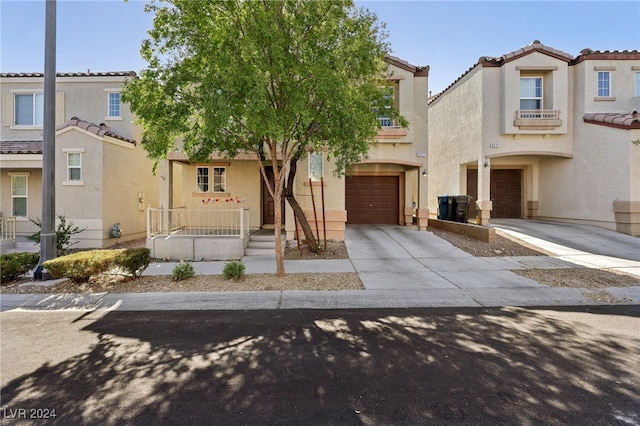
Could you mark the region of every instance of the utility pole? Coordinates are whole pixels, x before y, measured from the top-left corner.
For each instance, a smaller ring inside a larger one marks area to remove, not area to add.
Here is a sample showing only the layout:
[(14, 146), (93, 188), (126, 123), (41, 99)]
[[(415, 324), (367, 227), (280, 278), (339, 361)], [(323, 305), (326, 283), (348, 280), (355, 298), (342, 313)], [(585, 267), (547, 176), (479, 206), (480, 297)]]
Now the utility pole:
[(57, 256), (55, 225), (55, 118), (56, 78), (56, 0), (46, 0), (45, 32), (44, 89), (43, 145), (42, 192), (42, 214), (39, 263), (34, 275), (34, 279), (47, 280), (52, 278), (43, 267), (43, 263), (48, 260), (53, 259)]

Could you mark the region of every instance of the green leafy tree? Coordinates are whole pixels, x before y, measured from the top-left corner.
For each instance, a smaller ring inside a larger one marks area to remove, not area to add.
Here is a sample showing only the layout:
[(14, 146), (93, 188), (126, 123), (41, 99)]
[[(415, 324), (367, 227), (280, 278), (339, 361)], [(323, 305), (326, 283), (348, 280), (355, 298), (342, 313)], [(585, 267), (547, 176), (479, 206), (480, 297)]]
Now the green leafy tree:
[[(255, 154), (263, 177), (274, 200), (280, 200), (285, 191), (292, 160), (296, 161), (307, 151), (326, 146), (339, 172), (364, 158), (380, 126), (376, 111), (389, 111), (397, 117), (396, 110), (380, 88), (384, 84), (387, 68), (384, 60), (388, 47), (383, 27), (372, 12), (354, 6), (352, 1), (295, 0), (277, 1), (214, 1), (173, 0), (153, 2), (146, 8), (155, 14), (153, 26), (142, 45), (141, 54), (148, 64), (139, 77), (128, 82), (123, 92), (123, 100), (129, 103), (145, 130), (142, 142), (150, 157), (161, 161), (174, 149), (180, 149), (194, 161), (206, 161), (215, 152), (231, 159), (241, 152)], [(275, 202), (275, 227), (277, 275), (285, 275), (280, 227), (283, 213), (279, 203)], [(273, 169), (273, 179), (268, 179), (267, 166)]]

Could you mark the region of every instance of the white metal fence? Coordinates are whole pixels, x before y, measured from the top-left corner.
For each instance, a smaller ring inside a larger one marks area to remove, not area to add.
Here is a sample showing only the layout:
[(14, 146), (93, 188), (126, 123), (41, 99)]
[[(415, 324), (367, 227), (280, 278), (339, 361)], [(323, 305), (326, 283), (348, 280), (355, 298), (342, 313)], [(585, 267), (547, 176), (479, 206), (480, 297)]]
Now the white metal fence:
[(560, 110), (516, 110), (516, 119), (535, 119), (558, 120), (560, 117)]
[(14, 216), (12, 217), (0, 217), (0, 240), (10, 240), (14, 242), (16, 241), (16, 217)]
[(243, 208), (232, 210), (204, 210), (172, 209), (156, 209), (148, 207), (147, 212), (147, 238), (175, 235), (186, 236), (218, 236), (243, 238), (249, 235), (249, 209)]

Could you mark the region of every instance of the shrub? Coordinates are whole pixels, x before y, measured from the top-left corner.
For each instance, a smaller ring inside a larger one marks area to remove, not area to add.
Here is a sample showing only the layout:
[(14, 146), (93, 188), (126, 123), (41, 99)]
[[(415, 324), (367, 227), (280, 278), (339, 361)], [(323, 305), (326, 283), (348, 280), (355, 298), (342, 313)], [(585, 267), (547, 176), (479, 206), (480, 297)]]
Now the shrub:
[(116, 258), (120, 252), (119, 250), (92, 250), (79, 252), (47, 261), (43, 265), (54, 278), (68, 278), (74, 282), (87, 282), (91, 276), (106, 272), (114, 266)]
[(120, 267), (131, 276), (135, 278), (139, 276), (149, 265), (151, 258), (149, 248), (131, 248), (120, 251), (115, 260), (116, 265)]
[[(57, 215), (59, 222), (55, 230), (56, 236), (56, 243), (57, 255), (60, 256), (65, 255), (71, 246), (77, 243), (77, 241), (72, 243), (70, 241), (73, 235), (83, 232), (87, 228), (80, 228), (71, 222), (67, 224), (65, 215)], [(33, 223), (39, 227), (41, 230), (27, 237), (27, 239), (36, 243), (39, 244), (41, 240), (41, 232), (42, 224), (40, 219), (28, 219)]]
[(186, 262), (181, 262), (175, 266), (172, 272), (171, 279), (174, 281), (178, 281), (185, 280), (194, 276), (195, 272), (193, 267), (190, 263)]
[(236, 279), (240, 278), (244, 275), (245, 271), (245, 265), (240, 261), (232, 261), (225, 264), (222, 274), (224, 278), (228, 280), (232, 278)]
[(36, 266), (39, 260), (39, 253), (29, 253), (26, 252), (22, 253), (18, 253), (4, 254), (0, 255), (0, 278), (2, 282), (12, 281), (18, 278)]

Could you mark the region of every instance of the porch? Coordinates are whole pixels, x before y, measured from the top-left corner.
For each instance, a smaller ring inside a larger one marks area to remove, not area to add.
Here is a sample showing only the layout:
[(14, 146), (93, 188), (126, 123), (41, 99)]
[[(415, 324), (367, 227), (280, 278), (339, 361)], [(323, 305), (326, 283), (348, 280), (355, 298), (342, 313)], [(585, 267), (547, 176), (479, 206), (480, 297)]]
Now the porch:
[(15, 215), (10, 217), (0, 217), (0, 253), (4, 253), (11, 249), (15, 248), (16, 244), (16, 219)]
[(151, 256), (158, 259), (187, 260), (237, 260), (242, 258), (248, 245), (251, 231), (249, 224), (249, 209), (245, 208), (233, 209), (205, 209), (195, 210), (182, 208), (170, 209), (157, 209), (149, 207), (147, 211), (147, 241), (146, 245), (151, 251)]

